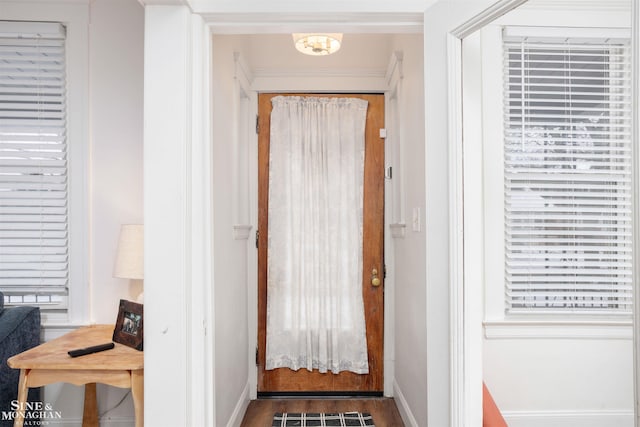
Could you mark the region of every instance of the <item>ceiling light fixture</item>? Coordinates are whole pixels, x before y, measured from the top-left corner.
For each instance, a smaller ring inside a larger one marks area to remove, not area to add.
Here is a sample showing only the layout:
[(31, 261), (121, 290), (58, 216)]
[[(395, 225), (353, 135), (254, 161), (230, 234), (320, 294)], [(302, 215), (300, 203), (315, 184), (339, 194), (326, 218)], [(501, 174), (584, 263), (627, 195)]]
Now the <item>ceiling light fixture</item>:
[(296, 34), (292, 34), (296, 49), (304, 54), (318, 56), (331, 54), (339, 50), (341, 45), (342, 35), (337, 33), (325, 34), (294, 33)]

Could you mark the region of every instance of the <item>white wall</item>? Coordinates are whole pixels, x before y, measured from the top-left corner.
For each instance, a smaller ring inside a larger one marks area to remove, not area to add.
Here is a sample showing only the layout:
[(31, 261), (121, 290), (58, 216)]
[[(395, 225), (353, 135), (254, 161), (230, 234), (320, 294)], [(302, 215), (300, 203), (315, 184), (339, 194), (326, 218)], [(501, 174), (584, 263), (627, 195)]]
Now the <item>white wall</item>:
[[(90, 159), (90, 247), (91, 321), (98, 323), (115, 323), (120, 299), (135, 300), (141, 289), (141, 283), (112, 277), (120, 224), (143, 223), (143, 186), (142, 173), (143, 151), (143, 66), (144, 10), (139, 3), (128, 0), (97, 0), (90, 3), (89, 49), (90, 131), (91, 144)], [(103, 423), (111, 425), (133, 425), (133, 400), (128, 396), (118, 408), (102, 416)], [(98, 385), (98, 409), (100, 414), (116, 406), (128, 390)], [(82, 405), (76, 405), (77, 411)]]
[[(569, 426), (633, 426), (633, 356), (631, 319), (532, 319), (505, 319), (502, 303), (501, 260), (496, 263), (485, 262), (484, 280), (468, 282), (484, 286), (485, 302), (477, 302), (484, 312), (483, 363), (483, 378), (510, 426), (537, 426), (546, 425)], [(473, 103), (476, 107), (465, 110), (466, 117), (472, 114), (483, 119), (466, 134), (465, 144), (489, 145), (501, 140), (501, 97), (502, 76), (500, 36), (501, 25), (565, 26), (570, 27), (630, 27), (630, 10), (622, 2), (612, 3), (613, 10), (608, 10), (599, 4), (596, 11), (583, 4), (572, 9), (569, 2), (564, 2), (564, 8), (540, 5), (533, 1), (506, 15), (477, 35), (465, 42), (465, 92), (476, 94), (477, 99), (468, 99), (467, 108)], [(474, 148), (475, 154), (466, 159), (474, 165), (478, 187), (466, 190), (482, 192), (482, 182), (490, 182), (490, 174), (501, 162), (488, 163), (493, 151), (485, 148), (485, 163), (479, 163), (483, 153)], [(485, 228), (484, 260), (492, 260), (493, 247), (501, 241), (490, 236), (496, 234)], [(465, 209), (474, 209), (478, 217), (482, 218), (482, 207), (467, 205)], [(493, 205), (492, 199), (484, 198), (485, 205)], [(485, 216), (485, 224), (489, 224), (490, 216)], [(498, 182), (498, 192), (503, 184)]]
[[(425, 151), (424, 130), (424, 58), (422, 35), (399, 35), (394, 38), (394, 51), (401, 51), (403, 75), (398, 96), (399, 102), (400, 157), (393, 170), (395, 179), (400, 179), (402, 183), (400, 202), (403, 217), (398, 221), (405, 224), (404, 237), (395, 237), (392, 242), (394, 265), (388, 266), (394, 274), (395, 302), (395, 367), (394, 396), (404, 414), (407, 426), (414, 422), (421, 426), (427, 423), (425, 399), (427, 391), (427, 376), (426, 369), (427, 349), (425, 327), (426, 294), (425, 279), (426, 272), (422, 267), (426, 254), (424, 221), (425, 203), (424, 181), (425, 177), (424, 160)], [(413, 209), (419, 209), (421, 229), (413, 229)]]
[(91, 228), (91, 241), (90, 245), (91, 261), (90, 277), (91, 287), (91, 320), (98, 323), (113, 323), (116, 319), (119, 298), (135, 300), (140, 290), (140, 284), (113, 277), (113, 269), (119, 232), (121, 224), (143, 223), (143, 184), (142, 177), (143, 143), (143, 58), (144, 36), (144, 10), (140, 4), (127, 0), (93, 0), (90, 7), (89, 67), (91, 162), (90, 172)]
[[(74, 223), (71, 228), (90, 243), (85, 256), (87, 261), (88, 281), (71, 279), (71, 287), (81, 287), (87, 298), (81, 304), (89, 306), (76, 311), (72, 325), (44, 325), (44, 339), (51, 339), (79, 325), (93, 323), (114, 323), (117, 317), (119, 299), (135, 299), (140, 289), (130, 285), (126, 280), (113, 278), (112, 274), (120, 225), (124, 223), (141, 223), (143, 214), (142, 191), (143, 52), (144, 10), (137, 2), (126, 0), (103, 0), (68, 2), (15, 2), (2, 0), (0, 4), (0, 18), (70, 22), (69, 31), (73, 34), (83, 33), (81, 44), (69, 44), (67, 56), (72, 64), (83, 63), (69, 71), (74, 86), (79, 88), (69, 112), (70, 122), (77, 128), (70, 130), (70, 135), (85, 135), (81, 138), (71, 138), (69, 144), (83, 144), (88, 162), (85, 166), (87, 179), (79, 186), (87, 189), (86, 223)], [(44, 400), (64, 416), (62, 426), (81, 425), (83, 388), (67, 384), (54, 384), (45, 388)], [(133, 407), (131, 398), (127, 397), (120, 406), (101, 417), (105, 425), (133, 425)], [(98, 386), (98, 409), (100, 414), (116, 406), (127, 390), (104, 386)], [(71, 163), (70, 168), (78, 168), (78, 163)]]
[(239, 145), (245, 143), (236, 137), (238, 125), (234, 108), (239, 102), (234, 75), (235, 66), (234, 53), (244, 51), (242, 40), (214, 36), (212, 47), (212, 60), (215, 65), (212, 71), (212, 133), (213, 177), (214, 243), (213, 261), (215, 274), (213, 283), (215, 327), (215, 355), (216, 389), (225, 391), (216, 394), (216, 425), (225, 426), (232, 418), (241, 421), (248, 398), (249, 368), (247, 358), (250, 349), (255, 347), (255, 342), (249, 340), (249, 309), (256, 310), (258, 306), (248, 307), (248, 275), (249, 269), (248, 262), (249, 250), (256, 251), (252, 238), (236, 238), (233, 225), (243, 225), (249, 217), (248, 204), (237, 203), (238, 199), (249, 199), (248, 188), (242, 185), (239, 174), (248, 172), (238, 170), (240, 160), (238, 156), (241, 152)]

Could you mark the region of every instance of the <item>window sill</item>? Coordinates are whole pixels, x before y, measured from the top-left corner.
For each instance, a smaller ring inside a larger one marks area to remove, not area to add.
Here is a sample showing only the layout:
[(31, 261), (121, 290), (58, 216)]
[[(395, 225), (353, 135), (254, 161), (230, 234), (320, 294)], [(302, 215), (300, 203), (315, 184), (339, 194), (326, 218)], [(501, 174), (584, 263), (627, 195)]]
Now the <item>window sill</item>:
[(41, 336), (42, 342), (46, 342), (59, 337), (80, 327), (88, 326), (88, 324), (55, 323), (43, 323), (41, 327)]
[(525, 338), (550, 339), (604, 339), (627, 340), (633, 339), (633, 328), (631, 319), (619, 320), (589, 320), (571, 321), (549, 320), (492, 320), (483, 322), (484, 335), (486, 339), (521, 339)]

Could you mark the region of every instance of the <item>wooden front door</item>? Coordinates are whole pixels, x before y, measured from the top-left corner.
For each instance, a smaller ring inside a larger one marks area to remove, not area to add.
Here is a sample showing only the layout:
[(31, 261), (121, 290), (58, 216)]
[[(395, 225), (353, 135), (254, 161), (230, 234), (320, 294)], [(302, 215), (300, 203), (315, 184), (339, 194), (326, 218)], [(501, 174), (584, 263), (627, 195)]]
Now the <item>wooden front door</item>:
[[(258, 155), (259, 181), (258, 185), (259, 203), (258, 281), (258, 393), (289, 392), (353, 392), (374, 393), (383, 392), (383, 342), (384, 320), (384, 268), (383, 259), (384, 237), (384, 139), (380, 138), (380, 129), (384, 128), (384, 95), (357, 94), (341, 95), (310, 95), (315, 96), (348, 97), (360, 98), (368, 101), (365, 142), (363, 240), (363, 288), (369, 369), (369, 374), (364, 375), (346, 372), (340, 374), (312, 372), (302, 369), (295, 371), (285, 368), (265, 371), (267, 299), (267, 254), (269, 158), (271, 99), (281, 94), (260, 94), (258, 98), (259, 122), (259, 144)], [(381, 285), (376, 287), (372, 285), (373, 270), (377, 271)]]

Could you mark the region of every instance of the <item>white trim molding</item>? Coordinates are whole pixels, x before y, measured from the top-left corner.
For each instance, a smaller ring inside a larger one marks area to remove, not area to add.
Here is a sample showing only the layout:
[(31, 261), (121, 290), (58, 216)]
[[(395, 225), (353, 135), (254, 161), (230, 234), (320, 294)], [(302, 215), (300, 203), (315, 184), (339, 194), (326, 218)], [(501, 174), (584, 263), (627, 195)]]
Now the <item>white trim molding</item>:
[(244, 59), (240, 52), (233, 52), (235, 68), (234, 73), (234, 78), (239, 81), (239, 83), (243, 89), (248, 89), (251, 85), (254, 79), (253, 72)]
[(419, 426), (404, 395), (401, 390), (399, 385), (394, 379), (393, 383), (394, 399), (396, 403), (402, 419), (405, 425), (409, 427), (419, 427)]
[[(131, 417), (107, 417), (99, 419), (100, 427), (129, 427), (135, 424), (135, 418)], [(68, 427), (83, 427), (83, 421), (82, 417), (63, 417), (63, 419), (57, 420), (43, 420), (41, 425), (57, 426)]]
[(632, 62), (631, 66), (632, 80), (631, 86), (632, 90), (632, 123), (631, 128), (633, 145), (632, 149), (633, 155), (632, 159), (633, 181), (636, 185), (633, 186), (633, 274), (633, 323), (634, 397), (634, 415), (633, 426), (640, 427), (640, 299), (638, 298), (640, 287), (638, 274), (640, 273), (640, 257), (637, 250), (640, 246), (640, 231), (637, 227), (640, 223), (640, 188), (638, 184), (640, 177), (640, 152), (638, 140), (640, 133), (640, 113), (639, 109), (640, 85), (640, 0), (632, 0), (631, 27), (632, 35), (631, 39), (632, 51), (631, 58)]
[(461, 40), (492, 22), (498, 18), (520, 6), (526, 3), (529, 0), (500, 0), (471, 19), (452, 30), (450, 34)]
[[(451, 286), (450, 291), (450, 345), (451, 363), (450, 372), (452, 384), (451, 389), (451, 426), (473, 425), (478, 421), (480, 406), (471, 407), (478, 399), (478, 393), (472, 393), (468, 383), (482, 377), (474, 370), (469, 370), (464, 366), (471, 360), (468, 321), (469, 314), (465, 310), (465, 269), (464, 254), (465, 250), (464, 239), (464, 200), (463, 145), (462, 134), (463, 128), (462, 115), (462, 42), (451, 34), (447, 38), (449, 76), (448, 83), (448, 98), (455, 101), (449, 103), (449, 186), (450, 202), (449, 211), (450, 249), (449, 253)], [(465, 371), (475, 373), (474, 377), (465, 378)], [(481, 365), (476, 367), (481, 369)]]
[(240, 13), (236, 12), (204, 12), (203, 16), (212, 24), (211, 29), (213, 34), (275, 34), (318, 31), (327, 32), (354, 33), (406, 33), (420, 34), (423, 30), (423, 13), (400, 13), (396, 12), (380, 13), (304, 13), (276, 12), (272, 9), (267, 12)]
[(318, 68), (310, 71), (294, 71), (287, 69), (254, 69), (251, 90), (258, 92), (302, 92), (306, 91), (323, 92), (350, 92), (354, 93), (361, 92), (377, 92), (382, 93), (388, 90), (385, 69), (352, 69), (334, 70)]
[(551, 426), (574, 427), (600, 427), (605, 426), (628, 427), (633, 427), (634, 417), (633, 411), (615, 410), (559, 410), (557, 411), (537, 411), (533, 412), (525, 411), (503, 411), (502, 414), (510, 427), (528, 427)]
[[(145, 265), (154, 267), (145, 269), (145, 320), (145, 399), (154, 404), (145, 406), (145, 420), (150, 425), (213, 425), (215, 417), (215, 383), (213, 337), (212, 252), (213, 235), (211, 205), (211, 156), (209, 140), (209, 97), (201, 94), (209, 92), (208, 78), (210, 38), (204, 22), (185, 7), (175, 6), (147, 6), (145, 10), (144, 148)], [(176, 392), (170, 396), (162, 391), (168, 388)], [(173, 369), (166, 369), (169, 359)]]
[(529, 10), (541, 9), (546, 10), (579, 10), (583, 11), (588, 10), (600, 11), (601, 10), (610, 11), (629, 10), (631, 5), (630, 0), (608, 0), (604, 1), (600, 0), (583, 0), (579, 1), (571, 0), (537, 0), (524, 5), (525, 8)]
[(487, 321), (483, 322), (485, 338), (490, 339), (530, 339), (534, 338), (575, 339), (628, 340), (633, 339), (633, 325), (631, 321), (577, 321), (573, 322), (561, 321)]
[(225, 427), (240, 427), (245, 413), (250, 402), (250, 384), (248, 381), (239, 397), (238, 401), (230, 418)]
[(385, 170), (388, 171), (387, 182), (388, 195), (387, 202), (390, 208), (388, 211), (390, 215), (389, 219), (391, 235), (394, 238), (404, 237), (406, 225), (404, 215), (405, 195), (403, 154), (405, 142), (403, 136), (402, 121), (405, 116), (400, 99), (404, 75), (403, 66), (403, 51), (394, 51), (391, 55), (385, 76), (386, 84), (388, 89), (385, 99), (385, 125), (387, 132), (385, 143)]
[(477, 362), (477, 355), (482, 353), (482, 343), (474, 333), (473, 326), (480, 315), (475, 308), (470, 309), (468, 303), (474, 295), (468, 295), (470, 289), (465, 289), (465, 274), (468, 273), (465, 258), (464, 234), (466, 219), (464, 215), (464, 159), (463, 132), (464, 126), (462, 113), (463, 101), (462, 78), (462, 43), (463, 39), (510, 11), (526, 2), (528, 0), (500, 0), (450, 31), (447, 37), (448, 100), (449, 180), (449, 234), (450, 318), (450, 412), (451, 426), (458, 427), (477, 425), (481, 419), (481, 398), (482, 364)]
[(391, 56), (387, 69), (386, 73), (387, 84), (392, 91), (397, 85), (399, 80), (404, 79), (403, 62), (403, 51), (394, 51)]
[(232, 143), (233, 163), (233, 182), (237, 184), (232, 197), (234, 225), (233, 230), (235, 240), (241, 240), (248, 239), (252, 227), (250, 223), (251, 219), (251, 182), (252, 176), (250, 159), (252, 148), (256, 142), (256, 121), (255, 123), (257, 101), (255, 92), (251, 90), (251, 85), (254, 78), (253, 72), (239, 52), (233, 52), (234, 64), (234, 89), (232, 106), (233, 110), (233, 139)]

